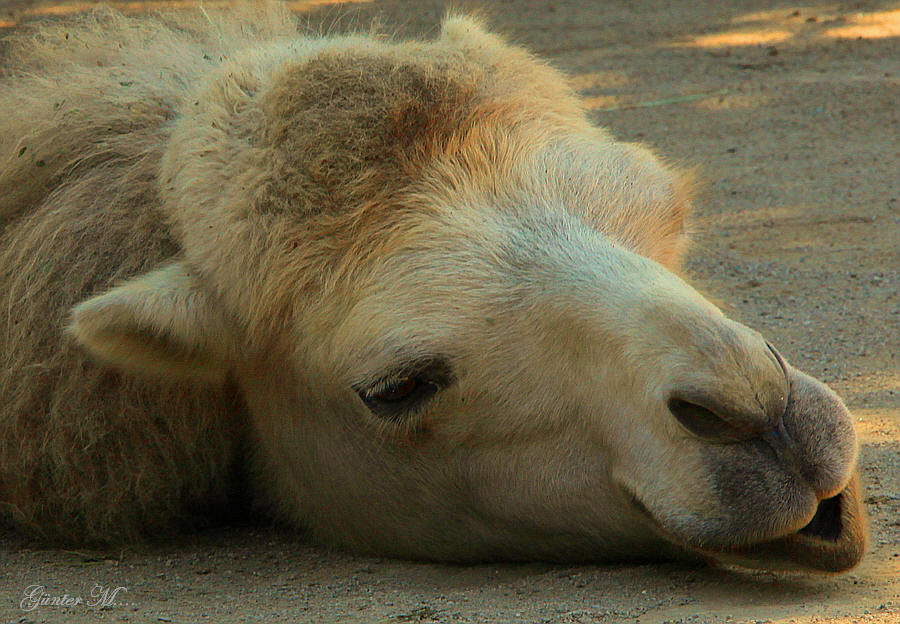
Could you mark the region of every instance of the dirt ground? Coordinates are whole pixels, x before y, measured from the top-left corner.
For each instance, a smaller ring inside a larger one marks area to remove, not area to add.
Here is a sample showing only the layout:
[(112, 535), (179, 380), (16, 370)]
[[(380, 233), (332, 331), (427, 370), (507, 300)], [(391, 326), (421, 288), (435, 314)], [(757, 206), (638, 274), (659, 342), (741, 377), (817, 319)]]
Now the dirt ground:
[[(735, 317), (766, 334), (792, 363), (834, 386), (856, 415), (872, 536), (868, 556), (857, 569), (838, 577), (780, 574), (671, 564), (582, 566), (518, 565), (447, 566), (355, 557), (307, 546), (301, 536), (262, 526), (227, 527), (168, 544), (101, 553), (38, 549), (9, 536), (0, 537), (0, 622), (526, 622), (813, 623), (900, 622), (900, 309), (897, 290), (900, 260), (900, 3), (869, 1), (805, 5), (781, 0), (734, 0), (727, 2), (528, 0), (481, 2), (493, 27), (569, 72), (592, 109), (594, 119), (623, 139), (644, 141), (670, 161), (696, 167), (703, 185), (695, 215), (696, 244), (688, 264), (690, 278)], [(322, 1), (290, 3), (314, 25), (339, 30), (376, 20), (404, 35), (432, 35), (448, 5), (439, 1), (372, 0), (342, 3)], [(90, 597), (95, 584), (117, 593), (110, 607), (20, 609), (26, 586), (45, 585), (49, 594)], [(87, 10), (93, 2), (0, 1), (0, 29), (10, 30), (21, 22)], [(188, 2), (110, 2), (132, 12)]]

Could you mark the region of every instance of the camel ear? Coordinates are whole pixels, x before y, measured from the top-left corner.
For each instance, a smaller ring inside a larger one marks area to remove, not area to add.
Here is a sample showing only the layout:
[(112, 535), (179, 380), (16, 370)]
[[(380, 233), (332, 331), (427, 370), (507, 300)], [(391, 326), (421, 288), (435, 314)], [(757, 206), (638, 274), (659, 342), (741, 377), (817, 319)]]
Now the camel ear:
[(224, 316), (199, 287), (195, 278), (184, 264), (178, 263), (130, 280), (101, 295), (86, 300), (74, 307), (71, 322), (67, 330), (86, 350), (99, 359), (124, 370), (176, 378), (221, 383), (228, 372), (232, 341)]
[(462, 48), (483, 48), (500, 47), (504, 45), (501, 38), (489, 32), (485, 27), (481, 19), (472, 15), (460, 15), (450, 14), (442, 21), (440, 39), (446, 41), (451, 42)]
[(658, 252), (659, 257), (657, 261), (673, 271), (681, 271), (685, 254), (691, 245), (691, 233), (689, 225), (689, 219), (692, 207), (692, 200), (696, 194), (697, 180), (696, 173), (692, 170), (676, 172), (677, 180), (674, 186), (674, 193), (671, 204), (658, 229), (663, 235), (660, 241), (661, 247)]

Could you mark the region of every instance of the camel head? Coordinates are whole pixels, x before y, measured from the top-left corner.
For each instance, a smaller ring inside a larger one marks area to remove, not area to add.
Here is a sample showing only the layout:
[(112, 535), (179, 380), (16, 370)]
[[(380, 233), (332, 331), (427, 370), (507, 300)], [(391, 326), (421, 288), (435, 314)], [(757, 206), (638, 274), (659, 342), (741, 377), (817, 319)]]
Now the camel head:
[(185, 383), (235, 385), (245, 402), (253, 424), (258, 498), (276, 514), (309, 529), (318, 539), (364, 552), (437, 560), (529, 559), (591, 561), (697, 556), (767, 568), (844, 570), (861, 559), (865, 538), (856, 468), (857, 445), (850, 414), (830, 388), (794, 369), (762, 335), (726, 317), (677, 274), (688, 202), (680, 177), (641, 146), (619, 143), (588, 123), (580, 103), (558, 74), (465, 19), (449, 19), (437, 42), (396, 44), (355, 37), (278, 44), (237, 54), (192, 97), (173, 129), (159, 174), (163, 201), (183, 250), (182, 259), (76, 306), (71, 331), (93, 354), (127, 371), (183, 379)]

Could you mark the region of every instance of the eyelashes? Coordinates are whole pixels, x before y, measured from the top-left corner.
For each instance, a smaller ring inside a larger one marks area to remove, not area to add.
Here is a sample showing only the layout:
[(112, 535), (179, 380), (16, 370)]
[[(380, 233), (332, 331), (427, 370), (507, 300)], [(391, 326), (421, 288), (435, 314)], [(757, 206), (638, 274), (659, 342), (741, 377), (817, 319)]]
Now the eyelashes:
[(388, 421), (403, 422), (421, 411), (439, 391), (453, 383), (453, 376), (449, 366), (444, 358), (430, 358), (414, 362), (401, 368), (401, 372), (388, 374), (374, 384), (356, 390), (361, 399), (373, 414)]
[(368, 390), (360, 393), (361, 398), (372, 413), (386, 420), (400, 422), (404, 421), (419, 412), (424, 406), (438, 391), (438, 387), (432, 382), (416, 377), (408, 377), (393, 381), (384, 382)]

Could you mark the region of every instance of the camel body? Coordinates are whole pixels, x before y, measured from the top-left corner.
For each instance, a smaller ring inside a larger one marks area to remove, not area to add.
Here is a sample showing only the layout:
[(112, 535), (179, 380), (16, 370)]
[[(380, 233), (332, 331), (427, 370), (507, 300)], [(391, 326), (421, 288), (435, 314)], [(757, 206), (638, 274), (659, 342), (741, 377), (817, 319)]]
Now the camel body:
[(361, 552), (452, 561), (544, 559), (590, 561), (704, 556), (760, 567), (841, 570), (855, 565), (864, 551), (865, 533), (856, 480), (856, 441), (848, 411), (830, 389), (790, 367), (760, 335), (724, 316), (677, 275), (687, 240), (688, 182), (644, 147), (617, 141), (593, 125), (563, 75), (465, 17), (448, 17), (437, 40), (394, 43), (368, 35), (302, 37), (288, 12), (268, 5), (232, 13), (133, 18), (101, 11), (77, 23), (48, 24), (18, 36), (10, 47), (0, 100), (0, 416), (0, 515), (17, 530), (77, 543), (116, 542), (165, 532), (219, 512), (234, 501), (236, 474), (248, 478), (254, 504), (275, 518), (307, 528), (314, 539)]

